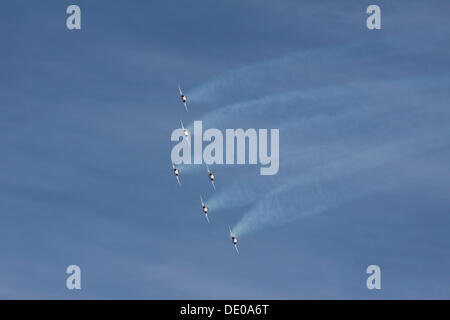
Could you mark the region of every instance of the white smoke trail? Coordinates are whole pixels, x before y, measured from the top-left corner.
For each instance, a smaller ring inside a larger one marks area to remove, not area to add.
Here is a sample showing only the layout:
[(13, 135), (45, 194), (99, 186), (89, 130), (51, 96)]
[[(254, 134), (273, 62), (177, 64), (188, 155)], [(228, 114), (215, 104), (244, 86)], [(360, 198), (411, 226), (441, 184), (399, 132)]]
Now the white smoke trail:
[[(404, 53), (396, 42), (388, 39), (376, 43), (372, 42), (354, 43), (337, 47), (327, 47), (306, 51), (292, 52), (273, 58), (232, 70), (196, 88), (190, 90), (189, 95), (190, 101), (195, 104), (210, 102), (215, 104), (231, 100), (238, 101), (263, 94), (270, 95), (276, 92), (285, 91), (287, 87), (295, 90), (324, 86), (334, 83), (344, 83), (356, 78), (366, 79), (368, 73), (373, 77), (380, 77), (386, 80), (390, 75), (388, 71), (381, 74), (376, 65), (368, 64), (365, 57), (376, 55), (379, 59), (395, 57), (399, 53)], [(417, 53), (422, 49), (418, 47), (414, 49)], [(371, 51), (367, 50), (370, 45)]]
[[(276, 120), (277, 116), (281, 120), (285, 120), (287, 114), (290, 119), (296, 116), (307, 116), (328, 111), (336, 107), (334, 101), (340, 101), (344, 98), (348, 100), (348, 105), (340, 107), (343, 109), (351, 106), (360, 96), (357, 89), (362, 86), (356, 83), (354, 84), (344, 84), (337, 86), (329, 86), (304, 90), (301, 91), (297, 90), (275, 94), (231, 104), (208, 112), (201, 117), (204, 127), (219, 127), (227, 123), (239, 123), (240, 120), (247, 119), (252, 121), (270, 118), (272, 124)], [(193, 122), (187, 127), (192, 133), (193, 127)]]
[[(236, 183), (209, 200), (209, 205), (217, 210), (234, 206), (248, 205), (268, 195), (270, 200), (260, 202), (249, 211), (235, 227), (235, 231), (241, 235), (265, 226), (298, 218), (300, 214), (283, 215), (284, 202), (280, 205), (273, 201), (281, 197), (292, 188), (305, 188), (309, 190), (318, 183), (322, 184), (362, 170), (367, 170), (394, 160), (427, 149), (420, 144), (434, 128), (448, 128), (448, 113), (443, 112), (441, 121), (439, 111), (446, 107), (441, 101), (448, 101), (448, 94), (442, 100), (442, 92), (449, 92), (437, 87), (442, 79), (437, 78), (408, 81), (402, 80), (389, 83), (386, 79), (395, 79), (397, 74), (388, 70), (377, 70), (377, 64), (368, 64), (364, 57), (374, 55), (373, 51), (368, 51), (365, 43), (345, 47), (288, 54), (284, 56), (245, 67), (228, 73), (191, 91), (190, 100), (195, 103), (231, 101), (247, 101), (233, 104), (207, 114), (203, 119), (206, 125), (220, 125), (228, 120), (257, 119), (266, 117), (270, 121), (278, 119), (284, 124), (282, 128), (295, 128), (298, 138), (315, 139), (310, 145), (300, 146), (301, 151), (313, 151), (311, 155), (304, 156), (299, 164), (300, 154), (293, 151), (289, 157), (282, 156), (281, 162), (290, 162), (301, 168), (298, 179), (280, 179), (273, 190), (271, 185), (258, 183), (252, 186), (242, 183)], [(376, 54), (379, 59), (395, 57), (400, 49), (393, 43), (382, 42), (371, 49), (380, 50)], [(364, 191), (357, 190), (336, 195), (328, 202), (328, 206), (337, 205)], [(305, 214), (322, 212), (325, 207), (315, 205), (303, 210)], [(335, 154), (320, 149), (336, 145), (336, 141), (343, 152)], [(306, 99), (308, 91), (311, 104), (317, 108), (304, 108), (297, 100)], [(362, 84), (354, 90), (346, 88), (341, 84), (359, 80)], [(327, 94), (326, 87), (334, 88), (341, 97), (335, 99)], [(312, 145), (317, 141), (321, 142), (331, 134), (333, 143), (318, 146)], [(331, 108), (329, 104), (336, 105), (334, 100), (342, 100), (341, 109)], [(383, 79), (381, 84), (366, 84), (368, 78), (377, 81)], [(270, 210), (262, 210), (271, 207), (281, 215), (273, 215)], [(441, 86), (448, 89), (448, 79), (444, 79)], [(341, 83), (339, 87), (330, 87), (329, 83)], [(313, 160), (324, 165), (312, 166)], [(293, 149), (299, 145), (295, 142), (289, 145)], [(278, 115), (270, 111), (283, 109)], [(278, 93), (288, 89), (293, 90), (285, 94)], [(435, 106), (435, 95), (441, 95)], [(441, 146), (444, 142), (441, 137), (437, 137)], [(409, 70), (409, 80), (415, 70)], [(386, 152), (391, 152), (391, 157), (382, 155)], [(261, 98), (251, 100), (247, 98), (256, 96)], [(361, 99), (361, 89), (366, 96)], [(293, 119), (290, 124), (286, 124), (287, 119)], [(443, 136), (448, 139), (448, 131)], [(322, 127), (326, 133), (321, 135)], [(412, 138), (404, 138), (410, 134)]]
[[(311, 175), (315, 180), (319, 175), (314, 172), (326, 172), (328, 163), (336, 164), (337, 159), (369, 149), (373, 146), (383, 146), (385, 141), (406, 139), (408, 135), (424, 128), (430, 128), (442, 126), (450, 121), (448, 114), (443, 116), (439, 105), (434, 107), (434, 112), (430, 114), (430, 109), (423, 107), (424, 100), (428, 100), (428, 96), (424, 95), (422, 99), (417, 99), (413, 102), (397, 104), (395, 97), (390, 96), (391, 103), (387, 104), (382, 101), (371, 101), (356, 108), (342, 108), (343, 112), (322, 114), (311, 117), (301, 117), (285, 123), (280, 127), (280, 132), (285, 136), (294, 136), (293, 143), (301, 148), (295, 148), (288, 142), (280, 152), (280, 166), (296, 172), (300, 167), (302, 180)], [(245, 206), (261, 198), (272, 189), (272, 183), (249, 183), (247, 176), (233, 183), (231, 187), (223, 188), (209, 200), (210, 205), (216, 210), (233, 207)], [(429, 88), (422, 81), (418, 81), (415, 87), (410, 85), (414, 82), (409, 81), (402, 89), (396, 85), (396, 95), (403, 97), (414, 87)], [(309, 137), (315, 137), (315, 143), (303, 145), (297, 140), (304, 136), (307, 144)], [(285, 183), (282, 176), (280, 180), (274, 177), (276, 185)], [(325, 133), (321, 133), (321, 128), (326, 128)], [(390, 88), (390, 83), (386, 83), (386, 87)], [(379, 90), (381, 86), (377, 86), (374, 90)], [(324, 167), (317, 165), (325, 163)], [(304, 171), (310, 174), (305, 176)], [(388, 98), (384, 93), (384, 99)]]
[[(360, 183), (351, 184), (347, 183), (344, 185), (331, 181), (322, 185), (319, 193), (313, 186), (305, 187), (299, 186), (295, 188), (291, 192), (276, 194), (254, 205), (231, 230), (239, 237), (266, 227), (272, 227), (279, 226), (300, 219), (319, 214), (354, 200), (374, 193), (378, 191), (388, 191), (392, 186), (392, 182), (364, 184)], [(299, 202), (293, 199), (300, 198)]]
[[(310, 89), (301, 92), (297, 91), (260, 98), (226, 106), (207, 113), (202, 118), (204, 129), (219, 126), (225, 123), (239, 123), (246, 119), (253, 123), (264, 118), (269, 119), (272, 124), (276, 124), (278, 120), (284, 124), (278, 126), (279, 130), (296, 129), (297, 136), (308, 135), (307, 130), (323, 127), (331, 128), (332, 127), (341, 128), (348, 125), (345, 119), (356, 119), (370, 116), (374, 119), (386, 111), (406, 112), (412, 116), (416, 110), (427, 112), (422, 105), (418, 106), (416, 100), (410, 105), (403, 103), (393, 104), (403, 97), (408, 95), (412, 87), (421, 88), (425, 96), (431, 86), (430, 79), (422, 77), (415, 79), (392, 81), (387, 81), (380, 84), (367, 82), (363, 83), (351, 83), (344, 85)], [(180, 170), (184, 174), (200, 173), (203, 169), (202, 165), (181, 165)], [(371, 95), (376, 95), (383, 91), (384, 100), (388, 95), (391, 101), (389, 105), (383, 100), (371, 98)], [(191, 140), (195, 139), (192, 122), (187, 128), (191, 133)], [(398, 119), (398, 115), (394, 113), (387, 118), (390, 123), (394, 119)], [(392, 86), (396, 88), (395, 94), (389, 91)], [(333, 122), (338, 123), (342, 121), (341, 126), (336, 127)], [(283, 123), (289, 118), (291, 123)], [(354, 126), (359, 124), (355, 121)], [(192, 147), (191, 152), (195, 152)]]
[[(352, 45), (346, 47), (321, 49), (304, 52), (295, 52), (233, 70), (211, 81), (191, 90), (190, 94), (190, 98), (193, 103), (208, 101), (222, 101), (224, 97), (231, 99), (243, 93), (250, 96), (261, 95), (261, 84), (265, 84), (270, 83), (279, 87), (285, 87), (290, 84), (298, 88), (301, 83), (299, 76), (305, 72), (311, 64), (328, 66), (335, 60), (337, 55), (343, 58), (347, 55), (354, 56), (356, 50), (349, 50), (357, 46)], [(334, 59), (327, 59), (332, 55)]]
[[(311, 197), (306, 199), (302, 197), (298, 202), (291, 199), (280, 203), (279, 198), (294, 188), (306, 188), (311, 191), (315, 183), (330, 184), (334, 181), (338, 181), (344, 177), (388, 163), (398, 159), (416, 154), (423, 151), (449, 144), (450, 139), (450, 127), (429, 129), (408, 138), (389, 143), (381, 147), (365, 151), (336, 161), (323, 168), (319, 168), (314, 172), (310, 172), (306, 175), (300, 176), (298, 180), (291, 180), (280, 185), (268, 194), (265, 199), (251, 208), (233, 228), (234, 232), (240, 236), (267, 226), (278, 225), (310, 215), (322, 212), (328, 208), (341, 204), (353, 198), (369, 194), (374, 191), (384, 188), (386, 181), (381, 184), (371, 181), (366, 181), (363, 187), (359, 186), (354, 188), (347, 184), (348, 191), (343, 194), (339, 193), (329, 194), (329, 198), (325, 202), (322, 198), (319, 205), (314, 200), (310, 207), (299, 210), (302, 201), (311, 201)], [(288, 208), (294, 202), (296, 208)]]
[[(287, 113), (291, 119), (297, 117), (307, 117), (317, 113), (334, 112), (341, 112), (347, 108), (354, 107), (356, 104), (348, 102), (346, 106), (338, 108), (334, 103), (330, 103), (330, 101), (341, 101), (344, 97), (348, 101), (357, 99), (356, 83), (355, 85), (330, 86), (302, 91), (295, 91), (273, 95), (229, 105), (212, 111), (205, 114), (202, 118), (203, 130), (211, 127), (216, 128), (226, 123), (239, 123), (239, 120), (248, 119), (253, 121), (264, 118), (270, 119), (272, 123), (276, 122), (276, 116), (281, 121), (285, 120)], [(203, 170), (202, 165), (188, 164), (184, 164), (179, 166), (183, 174), (195, 174)], [(191, 134), (191, 141), (195, 140), (194, 127), (194, 122), (186, 127)], [(195, 157), (196, 150), (191, 149), (192, 157)], [(344, 92), (353, 92), (351, 98)], [(297, 107), (302, 104), (302, 109)], [(336, 111), (329, 111), (334, 108)]]

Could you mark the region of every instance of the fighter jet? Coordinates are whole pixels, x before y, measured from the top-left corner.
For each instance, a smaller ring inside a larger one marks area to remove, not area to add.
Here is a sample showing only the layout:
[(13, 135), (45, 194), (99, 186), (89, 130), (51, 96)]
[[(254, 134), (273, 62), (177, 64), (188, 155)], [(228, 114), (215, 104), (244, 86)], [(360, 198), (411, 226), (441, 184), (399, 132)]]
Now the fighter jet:
[(200, 196), (201, 203), (203, 212), (205, 216), (206, 220), (207, 218), (208, 223), (210, 223), (208, 216), (208, 208), (203, 201), (202, 197)]
[(189, 141), (190, 133), (188, 129), (187, 131), (186, 127), (185, 129), (183, 123), (180, 119), (181, 126), (183, 130), (184, 136), (185, 136), (188, 143), (190, 146), (190, 139)]
[(179, 177), (179, 171), (174, 165), (173, 163), (172, 165), (174, 172), (175, 175), (179, 185), (181, 186), (181, 183)]
[(231, 228), (229, 225), (229, 230), (231, 239), (236, 250), (239, 255), (239, 252), (237, 246), (238, 239), (237, 239), (232, 232)]
[(214, 189), (215, 190), (216, 190), (214, 181), (215, 177), (214, 175), (209, 169), (208, 165), (206, 165), (206, 166), (208, 173), (209, 178)]
[(181, 86), (178, 86), (180, 95), (181, 97), (181, 99), (186, 110), (188, 113), (187, 103), (186, 105), (187, 99), (187, 98), (183, 93), (180, 87)]

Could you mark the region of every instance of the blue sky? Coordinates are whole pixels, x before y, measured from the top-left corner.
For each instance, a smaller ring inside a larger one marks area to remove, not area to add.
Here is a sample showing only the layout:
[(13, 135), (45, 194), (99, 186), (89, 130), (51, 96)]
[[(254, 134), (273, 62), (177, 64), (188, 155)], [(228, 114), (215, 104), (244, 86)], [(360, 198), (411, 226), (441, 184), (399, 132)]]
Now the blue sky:
[[(0, 298), (200, 299), (235, 298), (298, 299), (369, 299), (450, 298), (450, 197), (450, 103), (449, 1), (232, 1), (222, 2), (200, 1), (79, 1), (15, 1), (3, 5), (0, 15), (1, 62), (0, 85)], [(217, 193), (211, 189), (205, 171), (181, 171), (182, 189), (177, 184), (170, 165), (171, 133), (182, 119), (185, 124), (204, 119), (204, 126), (222, 128), (280, 128), (280, 170), (277, 176), (260, 176), (258, 166), (215, 166)], [(82, 31), (67, 31), (65, 9), (74, 2), (82, 8)], [(67, 291), (65, 268), (74, 263), (82, 269), (82, 291)], [(365, 269), (373, 263), (382, 267), (382, 291), (367, 290)], [(371, 31), (366, 28), (366, 7), (377, 3), (382, 9), (382, 30)], [(228, 223), (240, 231), (240, 256), (236, 256), (227, 233)], [(201, 193), (210, 205), (211, 226), (205, 223), (198, 200)], [(188, 97), (191, 112), (185, 113), (176, 90), (179, 82)]]

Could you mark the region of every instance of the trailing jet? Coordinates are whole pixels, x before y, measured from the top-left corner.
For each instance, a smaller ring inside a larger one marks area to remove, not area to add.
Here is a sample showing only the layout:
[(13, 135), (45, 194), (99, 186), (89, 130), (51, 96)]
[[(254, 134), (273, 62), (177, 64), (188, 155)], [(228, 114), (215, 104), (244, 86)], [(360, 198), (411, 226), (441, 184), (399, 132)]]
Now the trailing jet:
[(203, 201), (202, 197), (200, 196), (201, 203), (203, 212), (204, 213), (206, 220), (207, 218), (208, 223), (210, 223), (208, 216), (208, 208), (204, 202)]
[(181, 183), (179, 177), (179, 172), (178, 168), (175, 167), (173, 163), (172, 165), (174, 172), (175, 175), (179, 185), (181, 186)]
[(187, 130), (184, 126), (182, 121), (180, 119), (181, 126), (183, 130), (184, 136), (185, 136), (188, 143), (190, 146), (190, 141), (189, 136), (190, 138), (190, 134), (189, 130)]
[(187, 98), (183, 93), (180, 87), (181, 86), (178, 86), (180, 95), (181, 97), (181, 99), (186, 110), (188, 113), (187, 102)]
[(237, 244), (238, 240), (237, 237), (233, 236), (235, 235), (233, 234), (231, 229), (229, 225), (229, 230), (231, 239), (236, 250), (239, 255), (238, 247), (237, 249)]
[(214, 189), (215, 190), (216, 190), (214, 181), (215, 177), (214, 175), (209, 169), (208, 165), (206, 165), (206, 166), (208, 173), (209, 178)]

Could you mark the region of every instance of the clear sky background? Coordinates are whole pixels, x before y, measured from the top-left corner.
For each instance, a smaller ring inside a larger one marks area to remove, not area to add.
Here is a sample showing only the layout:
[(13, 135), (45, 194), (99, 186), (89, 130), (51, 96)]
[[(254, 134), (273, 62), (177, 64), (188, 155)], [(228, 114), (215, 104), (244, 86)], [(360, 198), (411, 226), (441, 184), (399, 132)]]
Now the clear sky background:
[[(367, 299), (450, 298), (450, 44), (449, 1), (130, 1), (18, 1), (3, 2), (0, 12), (0, 298), (112, 298), (133, 299), (262, 298), (289, 299), (312, 298)], [(280, 170), (277, 176), (259, 176), (259, 166), (211, 166), (216, 174), (217, 193), (211, 190), (205, 168), (181, 170), (182, 188), (177, 185), (170, 163), (171, 133), (182, 119), (186, 125), (201, 119), (205, 127), (230, 128), (280, 128)], [(67, 265), (78, 264), (82, 271), (82, 291), (68, 291), (65, 286)], [(66, 7), (78, 3), (82, 12), (82, 31), (69, 31), (66, 27)], [(371, 31), (366, 28), (366, 7), (377, 3), (382, 9), (382, 30)], [(380, 265), (382, 291), (366, 289), (366, 267), (372, 264)], [(238, 231), (240, 253), (237, 257), (228, 235), (228, 223)], [(201, 212), (199, 194), (209, 203), (211, 224), (207, 224)], [(190, 112), (186, 114), (177, 91), (179, 82), (188, 97)]]

